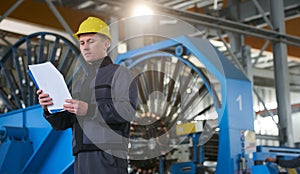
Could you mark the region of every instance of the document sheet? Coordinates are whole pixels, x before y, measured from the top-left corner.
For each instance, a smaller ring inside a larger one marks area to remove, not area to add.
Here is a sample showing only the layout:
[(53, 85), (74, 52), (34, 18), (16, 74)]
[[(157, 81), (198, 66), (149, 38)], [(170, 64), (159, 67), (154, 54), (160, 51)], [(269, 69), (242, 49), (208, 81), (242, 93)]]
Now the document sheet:
[(48, 93), (49, 95), (52, 99), (53, 105), (49, 106), (48, 107), (49, 112), (52, 113), (63, 111), (63, 104), (65, 104), (65, 99), (70, 99), (72, 98), (64, 79), (63, 75), (61, 74), (51, 62), (47, 62), (39, 64), (28, 65), (29, 70), (28, 71), (29, 76), (30, 76), (38, 89), (42, 89), (44, 93)]

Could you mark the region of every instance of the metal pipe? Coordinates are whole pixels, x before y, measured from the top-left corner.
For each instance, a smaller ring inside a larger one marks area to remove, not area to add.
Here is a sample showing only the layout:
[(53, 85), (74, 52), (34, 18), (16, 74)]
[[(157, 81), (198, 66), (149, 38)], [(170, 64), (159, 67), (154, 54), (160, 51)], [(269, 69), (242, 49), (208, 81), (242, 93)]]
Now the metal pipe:
[[(24, 93), (24, 88), (22, 86), (22, 82), (23, 78), (22, 76), (28, 72), (21, 71), (19, 56), (14, 54), (16, 53), (14, 52), (13, 51), (14, 66), (15, 64), (16, 71), (16, 75), (18, 79), (15, 83), (17, 87), (18, 88), (14, 90), (19, 90), (17, 91), (19, 92), (21, 97), (22, 97), (24, 101), (26, 97), (25, 91)], [(25, 106), (21, 104), (22, 108), (25, 108)], [(20, 103), (22, 103), (22, 100), (20, 100)], [(18, 92), (14, 91), (16, 93)]]
[(262, 16), (264, 20), (273, 31), (274, 28), (272, 24), (265, 14), (263, 9), (257, 0), (252, 0), (252, 1), (258, 10), (259, 12)]
[(0, 15), (0, 22), (5, 18), (11, 14), (24, 0), (19, 0), (13, 4), (1, 17)]
[(252, 66), (253, 68), (254, 66), (255, 65), (256, 65), (258, 61), (258, 60), (262, 55), (265, 50), (269, 44), (271, 42), (268, 40), (266, 40), (264, 44), (257, 57), (255, 60), (255, 61)]
[(40, 63), (42, 62), (42, 56), (44, 52), (44, 45), (45, 35), (41, 35), (41, 37), (39, 41), (38, 54), (37, 58), (37, 62)]
[(78, 44), (78, 40), (76, 40), (73, 36), (73, 32), (72, 30), (66, 22), (59, 12), (56, 8), (54, 4), (50, 1), (52, 0), (45, 0), (51, 10), (56, 17), (67, 32), (71, 37), (74, 42), (74, 43)]
[(2, 87), (0, 90), (0, 97), (2, 101), (8, 109), (9, 110), (13, 110), (13, 105), (10, 99), (8, 98), (6, 93)]
[[(35, 95), (34, 91), (33, 93), (34, 88), (32, 88), (32, 86), (30, 84), (31, 80), (30, 82), (30, 77), (28, 76), (26, 76), (27, 91), (28, 95), (27, 100), (27, 105), (30, 106), (34, 104), (33, 99)], [(31, 53), (31, 49), (32, 45), (31, 44), (31, 40), (27, 38), (26, 41), (26, 60), (27, 65), (31, 65), (32, 64), (31, 57), (32, 56)]]
[(274, 114), (267, 108), (265, 103), (261, 97), (260, 96), (255, 88), (253, 88), (253, 90), (259, 101), (263, 106), (265, 110), (271, 117), (274, 122), (277, 126), (280, 132), (280, 125), (277, 123), (276, 122), (274, 118)]

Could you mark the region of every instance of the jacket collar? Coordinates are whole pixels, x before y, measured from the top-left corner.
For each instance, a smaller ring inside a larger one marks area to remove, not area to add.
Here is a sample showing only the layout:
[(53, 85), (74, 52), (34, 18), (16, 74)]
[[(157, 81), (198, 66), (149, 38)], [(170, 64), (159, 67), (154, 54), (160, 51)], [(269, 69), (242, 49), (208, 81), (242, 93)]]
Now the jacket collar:
[(94, 69), (101, 68), (105, 66), (113, 63), (110, 57), (108, 56), (105, 57), (100, 59), (90, 64), (88, 64), (88, 67)]
[(100, 68), (104, 67), (105, 66), (113, 63), (110, 57), (108, 56), (104, 57), (101, 61)]
[(100, 68), (101, 68), (113, 63), (110, 57), (108, 56), (105, 57), (94, 62), (90, 64), (87, 64), (87, 74), (89, 77), (89, 74), (94, 74), (97, 69)]

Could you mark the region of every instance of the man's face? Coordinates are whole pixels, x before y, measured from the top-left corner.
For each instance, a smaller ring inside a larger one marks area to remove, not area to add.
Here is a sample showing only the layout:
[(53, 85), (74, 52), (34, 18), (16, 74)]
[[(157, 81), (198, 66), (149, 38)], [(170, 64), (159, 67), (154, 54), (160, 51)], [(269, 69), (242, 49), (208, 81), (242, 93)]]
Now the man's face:
[(106, 55), (107, 57), (107, 49), (109, 48), (110, 44), (110, 43), (109, 39), (105, 38), (105, 37), (98, 34), (86, 33), (88, 34), (84, 34), (80, 35), (80, 40), (79, 38), (80, 43), (80, 47), (81, 53), (84, 58), (87, 62), (91, 63), (98, 60), (104, 58)]

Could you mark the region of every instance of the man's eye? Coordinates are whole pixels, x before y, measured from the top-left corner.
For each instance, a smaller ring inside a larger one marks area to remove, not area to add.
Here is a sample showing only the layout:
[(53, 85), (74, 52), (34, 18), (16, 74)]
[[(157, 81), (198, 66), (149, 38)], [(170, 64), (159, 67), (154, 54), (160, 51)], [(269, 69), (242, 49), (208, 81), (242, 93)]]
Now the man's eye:
[(87, 42), (92, 43), (96, 42), (94, 41), (96, 40), (92, 40), (92, 39)]

